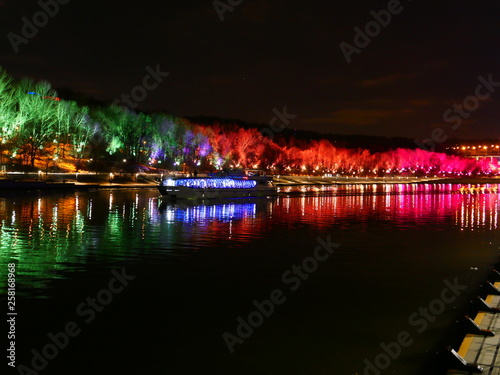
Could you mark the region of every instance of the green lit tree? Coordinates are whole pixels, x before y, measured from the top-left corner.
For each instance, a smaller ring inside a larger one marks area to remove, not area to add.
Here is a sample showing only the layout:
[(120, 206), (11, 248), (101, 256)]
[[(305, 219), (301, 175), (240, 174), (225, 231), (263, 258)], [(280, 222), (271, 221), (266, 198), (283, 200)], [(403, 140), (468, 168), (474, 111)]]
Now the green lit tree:
[(7, 73), (4, 69), (0, 67), (0, 164), (4, 164), (4, 151), (8, 149), (8, 145), (11, 144), (16, 132), (16, 101), (12, 78)]
[(17, 138), (18, 146), (22, 153), (27, 164), (34, 168), (35, 161), (40, 152), (47, 144), (53, 140), (57, 132), (57, 106), (61, 103), (51, 99), (57, 95), (48, 82), (42, 81), (34, 84), (31, 80), (23, 79), (16, 88), (17, 108)]
[[(136, 131), (131, 140), (133, 154), (137, 163), (141, 163), (145, 162), (150, 154), (152, 136), (154, 132), (154, 124), (152, 120), (151, 116), (142, 113), (137, 115), (136, 120)], [(135, 138), (135, 143), (133, 142)]]
[(90, 144), (90, 142), (96, 134), (99, 128), (92, 120), (88, 115), (88, 107), (83, 107), (80, 112), (75, 113), (75, 116), (73, 124), (73, 155), (77, 160), (76, 162), (77, 172), (79, 168), (81, 160), (84, 156), (87, 149)]
[(81, 158), (82, 158), (89, 142), (96, 132), (97, 128), (89, 116), (89, 108), (85, 106), (79, 107), (77, 103), (73, 101), (62, 101), (56, 110), (56, 116), (57, 120), (56, 127), (57, 154), (64, 158), (67, 146), (71, 145), (71, 155), (77, 159), (77, 170)]
[(55, 139), (57, 143), (56, 154), (64, 158), (65, 156), (66, 147), (70, 144), (71, 140), (69, 139), (71, 138), (73, 118), (75, 113), (78, 108), (75, 102), (67, 101), (63, 101), (57, 107), (55, 112), (56, 120), (56, 124), (55, 131), (56, 129)]
[(172, 116), (160, 115), (155, 115), (153, 119), (152, 144), (151, 157), (162, 162), (170, 162), (174, 163), (177, 155), (178, 144), (177, 141), (179, 131), (179, 127)]
[(119, 152), (128, 160), (136, 163), (140, 163), (146, 155), (144, 151), (148, 150), (153, 130), (153, 123), (150, 116), (140, 113), (136, 113), (126, 108), (113, 105), (95, 113), (104, 131), (104, 136), (108, 143), (108, 153), (113, 154)]
[(108, 145), (106, 151), (110, 154), (114, 154), (124, 147), (123, 139), (120, 135), (120, 130), (126, 128), (129, 120), (127, 111), (117, 106), (111, 106), (94, 112), (93, 115), (101, 125), (102, 135)]

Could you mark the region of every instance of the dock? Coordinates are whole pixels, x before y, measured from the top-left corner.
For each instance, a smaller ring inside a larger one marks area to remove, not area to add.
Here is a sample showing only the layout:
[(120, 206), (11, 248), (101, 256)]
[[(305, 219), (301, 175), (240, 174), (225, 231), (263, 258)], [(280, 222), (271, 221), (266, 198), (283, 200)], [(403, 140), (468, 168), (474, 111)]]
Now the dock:
[(500, 369), (500, 282), (495, 282), (494, 284), (488, 283), (491, 293), (484, 300), (478, 298), (479, 306), (479, 310), (474, 320), (467, 317), (469, 327), (466, 335), (457, 351), (452, 350), (451, 354), (455, 357), (456, 369), (452, 369), (447, 372), (447, 375), (468, 375), (481, 373), (491, 375), (500, 375)]

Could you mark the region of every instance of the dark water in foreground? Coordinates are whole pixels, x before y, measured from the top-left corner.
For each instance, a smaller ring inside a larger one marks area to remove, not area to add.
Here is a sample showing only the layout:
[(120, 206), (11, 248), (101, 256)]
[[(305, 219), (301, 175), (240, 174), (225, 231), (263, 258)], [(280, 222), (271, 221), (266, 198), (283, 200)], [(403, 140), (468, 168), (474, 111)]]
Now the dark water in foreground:
[[(45, 374), (363, 374), (367, 361), (388, 367), (380, 374), (432, 374), (441, 357), (436, 354), (452, 342), (460, 327), (456, 321), (465, 314), (498, 256), (498, 195), (465, 196), (449, 193), (451, 186), (424, 186), (405, 186), (289, 188), (288, 194), (271, 200), (263, 199), (200, 205), (173, 204), (160, 209), (156, 190), (105, 191), (39, 195), (35, 193), (0, 196), (0, 304), (5, 319), (7, 311), (6, 290), (7, 263), (16, 263), (16, 365), (37, 366)], [(458, 292), (441, 297), (448, 281), (463, 286)], [(384, 344), (396, 351), (388, 363), (380, 355)], [(248, 322), (249, 314), (256, 327), (239, 328), (243, 338), (236, 338), (239, 321)], [(7, 367), (8, 360), (3, 356), (0, 373), (20, 373)], [(318, 238), (337, 244), (341, 247), (319, 248)], [(391, 343), (400, 336), (405, 344), (399, 353)], [(7, 328), (4, 324), (1, 349), (8, 349)], [(231, 355), (222, 334), (235, 340)], [(61, 349), (51, 345), (50, 334), (59, 337)], [(259, 313), (253, 301), (264, 306), (268, 318)], [(37, 352), (54, 359), (34, 358)], [(67, 327), (73, 338), (60, 334)], [(419, 308), (431, 308), (426, 316)], [(276, 303), (262, 302), (273, 296)]]

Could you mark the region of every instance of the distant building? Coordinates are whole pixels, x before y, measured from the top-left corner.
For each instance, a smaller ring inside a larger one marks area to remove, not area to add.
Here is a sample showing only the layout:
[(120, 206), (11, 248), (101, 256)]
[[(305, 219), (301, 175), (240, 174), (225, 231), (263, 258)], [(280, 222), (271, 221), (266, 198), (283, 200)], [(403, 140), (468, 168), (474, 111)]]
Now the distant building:
[(446, 147), (446, 152), (450, 154), (473, 158), (477, 160), (483, 158), (488, 158), (495, 159), (500, 161), (500, 143), (489, 144), (481, 143), (471, 143), (464, 141), (459, 144), (451, 145), (448, 147)]

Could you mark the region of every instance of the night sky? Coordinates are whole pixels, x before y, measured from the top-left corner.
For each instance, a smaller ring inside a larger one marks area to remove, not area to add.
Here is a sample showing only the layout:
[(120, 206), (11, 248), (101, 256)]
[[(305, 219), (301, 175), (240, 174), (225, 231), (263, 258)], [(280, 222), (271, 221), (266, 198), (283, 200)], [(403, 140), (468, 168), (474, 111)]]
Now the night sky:
[[(433, 128), (441, 127), (447, 136), (463, 138), (499, 137), (498, 123), (500, 87), (480, 90), (483, 100), (469, 100), (469, 107), (478, 106), (459, 127), (454, 121), (443, 121), (443, 114), (475, 93), (481, 76), (500, 82), (500, 2), (491, 0), (402, 1), (386, 26), (373, 36), (367, 46), (352, 54), (348, 63), (339, 45), (344, 42), (354, 46), (355, 27), (362, 29), (375, 17), (370, 13), (388, 9), (388, 1), (308, 1), (260, 0), (244, 1), (219, 16), (212, 0), (144, 1), (107, 1), (59, 0), (66, 2), (36, 35), (20, 45), (16, 54), (9, 38), (10, 32), (22, 36), (23, 16), (30, 20), (42, 9), (37, 1), (19, 0), (0, 0), (0, 15), (2, 34), (0, 65), (16, 78), (25, 76), (48, 80), (56, 88), (67, 87), (103, 100), (115, 100), (143, 82), (148, 66), (170, 73), (157, 88), (150, 90), (139, 109), (165, 111), (182, 116), (207, 115), (269, 124), (275, 108), (297, 115), (288, 126), (293, 128), (345, 134), (364, 134), (429, 138)], [(235, 0), (221, 0), (219, 4), (239, 3)]]

